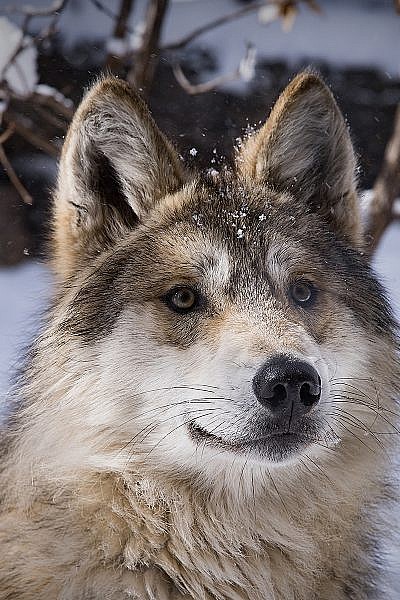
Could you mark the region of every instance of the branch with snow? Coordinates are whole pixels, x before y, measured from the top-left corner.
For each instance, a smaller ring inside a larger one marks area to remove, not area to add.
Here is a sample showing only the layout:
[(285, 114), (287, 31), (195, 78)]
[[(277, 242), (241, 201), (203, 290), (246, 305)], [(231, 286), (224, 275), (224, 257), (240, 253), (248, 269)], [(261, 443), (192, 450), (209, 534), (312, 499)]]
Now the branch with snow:
[(174, 74), (178, 82), (181, 86), (188, 94), (193, 95), (199, 94), (211, 91), (224, 84), (239, 80), (248, 81), (254, 78), (256, 57), (256, 49), (252, 45), (248, 45), (246, 53), (240, 62), (237, 68), (233, 72), (216, 77), (206, 82), (196, 84), (192, 84), (186, 77), (180, 65), (176, 63), (173, 67)]
[(148, 90), (152, 83), (156, 66), (159, 56), (159, 45), (163, 23), (168, 9), (169, 0), (149, 0), (147, 10), (143, 32), (140, 46), (134, 54), (133, 65), (128, 73), (127, 78), (128, 82), (134, 85), (140, 89)]
[(162, 46), (160, 50), (167, 51), (173, 51), (183, 49), (197, 38), (214, 29), (246, 16), (257, 11), (259, 20), (263, 24), (267, 24), (279, 18), (282, 18), (285, 29), (289, 29), (289, 21), (292, 23), (298, 11), (298, 5), (303, 1), (312, 11), (321, 13), (320, 7), (315, 0), (264, 0), (257, 1), (211, 21), (195, 29), (178, 40), (172, 43)]
[[(73, 103), (57, 90), (44, 84), (38, 84), (39, 78), (37, 69), (38, 49), (42, 43), (50, 39), (57, 30), (58, 20), (68, 0), (56, 0), (48, 6), (37, 8), (26, 5), (18, 7), (8, 7), (7, 12), (23, 15), (23, 20), (21, 28), (5, 17), (0, 17), (0, 122), (9, 126), (0, 136), (0, 161), (11, 182), (25, 203), (32, 203), (32, 198), (18, 178), (4, 149), (4, 143), (14, 132), (22, 137), (32, 145), (44, 152), (57, 158), (61, 148), (46, 137), (46, 129), (43, 125), (43, 121), (64, 133), (73, 114)], [(50, 22), (34, 36), (30, 35), (28, 30), (32, 19), (38, 17), (51, 17)], [(26, 116), (21, 109), (25, 105), (33, 115), (34, 119)]]

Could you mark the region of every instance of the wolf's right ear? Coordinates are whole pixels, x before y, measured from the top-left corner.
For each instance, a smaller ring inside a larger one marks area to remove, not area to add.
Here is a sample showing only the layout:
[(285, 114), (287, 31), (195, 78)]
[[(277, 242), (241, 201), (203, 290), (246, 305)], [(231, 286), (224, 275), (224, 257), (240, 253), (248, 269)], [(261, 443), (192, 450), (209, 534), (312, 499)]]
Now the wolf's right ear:
[(238, 169), (246, 178), (265, 182), (279, 192), (288, 192), (307, 208), (321, 216), (332, 231), (356, 247), (362, 247), (361, 223), (356, 184), (356, 162), (351, 140), (345, 121), (330, 91), (317, 74), (307, 70), (295, 77), (279, 97), (268, 119), (261, 129), (249, 138), (238, 154)]
[(183, 184), (183, 172), (177, 153), (156, 126), (141, 98), (123, 81), (111, 77), (102, 80), (93, 87), (83, 100), (72, 121), (62, 152), (54, 211), (54, 233), (53, 238), (56, 270), (63, 280), (98, 251), (103, 249), (143, 218), (148, 211), (165, 195), (175, 191)]

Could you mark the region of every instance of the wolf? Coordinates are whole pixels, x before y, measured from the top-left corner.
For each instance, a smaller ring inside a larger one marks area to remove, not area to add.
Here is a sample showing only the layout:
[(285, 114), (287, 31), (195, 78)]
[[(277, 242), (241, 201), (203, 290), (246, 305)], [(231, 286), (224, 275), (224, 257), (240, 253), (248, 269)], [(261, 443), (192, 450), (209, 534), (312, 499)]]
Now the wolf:
[(74, 117), (63, 148), (54, 203), (52, 254), (57, 287), (45, 330), (34, 345), (16, 400), (2, 433), (0, 489), (0, 599), (121, 600), (368, 600), (382, 598), (380, 550), (386, 527), (380, 517), (392, 496), (390, 457), (396, 445), (399, 380), (396, 327), (389, 304), (366, 256), (357, 192), (355, 155), (346, 123), (328, 87), (316, 73), (308, 69), (296, 76), (282, 93), (264, 125), (240, 144), (229, 167), (209, 173), (188, 172), (176, 151), (154, 123), (141, 97), (124, 82), (112, 77), (101, 78), (85, 96)]

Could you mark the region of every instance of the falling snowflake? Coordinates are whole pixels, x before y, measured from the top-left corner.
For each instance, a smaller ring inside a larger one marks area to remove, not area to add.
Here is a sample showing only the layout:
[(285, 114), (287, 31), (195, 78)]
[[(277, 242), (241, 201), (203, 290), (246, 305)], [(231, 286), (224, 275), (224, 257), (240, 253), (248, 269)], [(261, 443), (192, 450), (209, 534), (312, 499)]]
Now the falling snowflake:
[(198, 154), (198, 150), (195, 148), (191, 148), (189, 152), (191, 156), (196, 156)]
[(202, 220), (203, 215), (200, 213), (194, 213), (192, 216), (192, 220), (200, 227), (203, 225)]

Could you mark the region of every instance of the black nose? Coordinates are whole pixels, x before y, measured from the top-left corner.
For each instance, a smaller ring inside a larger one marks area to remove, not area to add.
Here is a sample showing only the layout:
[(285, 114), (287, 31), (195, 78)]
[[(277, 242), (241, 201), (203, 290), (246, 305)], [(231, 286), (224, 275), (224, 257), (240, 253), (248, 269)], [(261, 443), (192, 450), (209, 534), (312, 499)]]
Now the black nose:
[(253, 379), (253, 390), (259, 402), (265, 406), (276, 416), (280, 416), (287, 410), (293, 411), (299, 417), (309, 412), (314, 405), (319, 401), (321, 392), (321, 381), (317, 372), (311, 364), (286, 355), (277, 355), (265, 363), (258, 371)]

